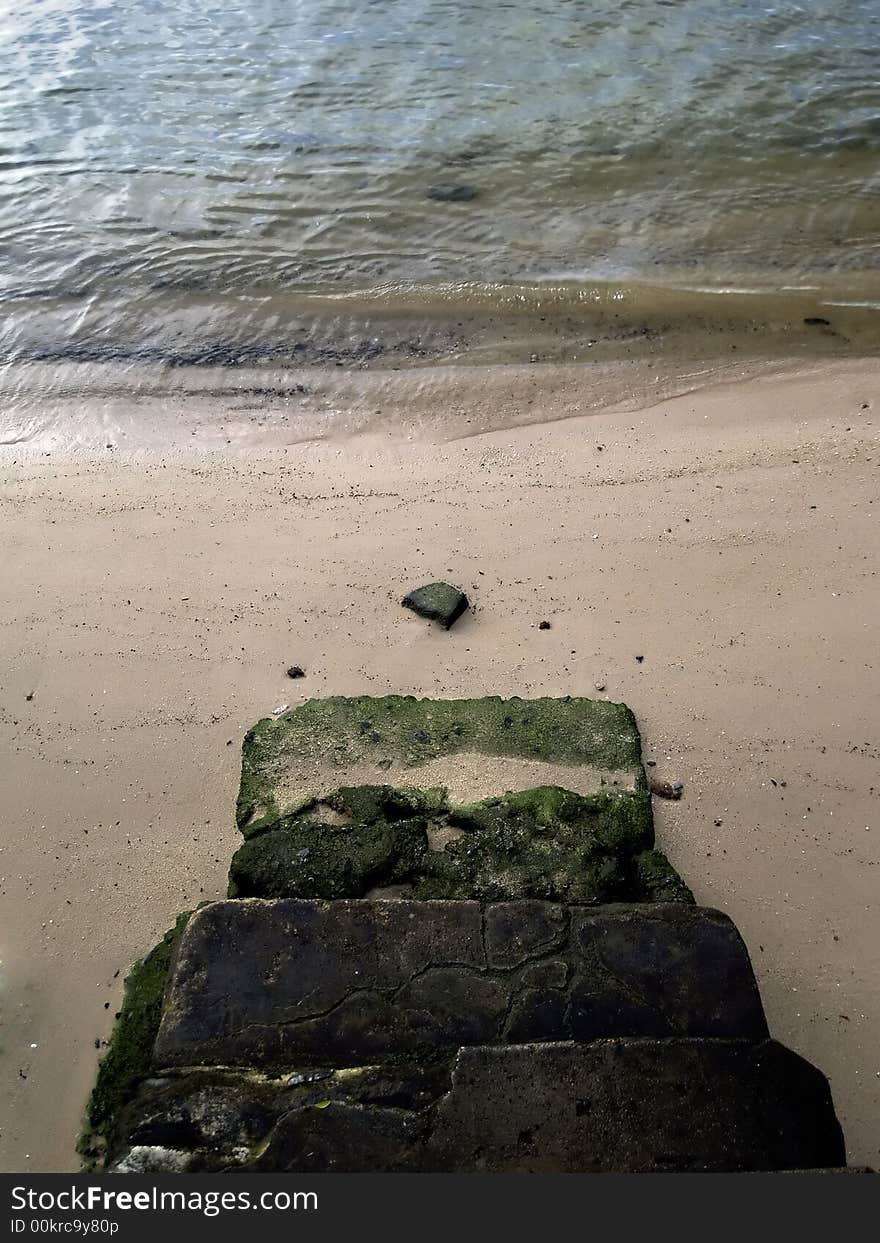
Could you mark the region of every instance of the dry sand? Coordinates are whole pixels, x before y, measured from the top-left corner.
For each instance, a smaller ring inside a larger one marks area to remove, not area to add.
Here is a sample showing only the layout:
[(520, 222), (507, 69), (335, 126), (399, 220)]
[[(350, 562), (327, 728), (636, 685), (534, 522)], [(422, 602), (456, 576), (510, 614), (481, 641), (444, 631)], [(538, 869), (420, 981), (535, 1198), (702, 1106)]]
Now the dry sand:
[[(109, 1035), (126, 966), (154, 943), (180, 909), (221, 894), (237, 835), (232, 821), (240, 739), (248, 726), (281, 703), (329, 693), (520, 694), (604, 694), (633, 706), (657, 775), (686, 783), (681, 803), (657, 803), (658, 838), (700, 899), (735, 918), (752, 952), (772, 1031), (828, 1073), (853, 1162), (880, 1164), (880, 795), (877, 661), (880, 364), (850, 362), (714, 388), (633, 413), (608, 412), (439, 444), (380, 441), (199, 449), (200, 440), (149, 455), (1, 450), (0, 801), (2, 808), (2, 1169), (20, 1171), (74, 1169), (74, 1139), (102, 1040)], [(464, 587), (476, 607), (447, 634), (398, 606), (404, 590), (440, 576)], [(490, 368), (471, 371), (475, 421), (497, 397)], [(301, 682), (284, 677), (292, 662), (308, 671)]]

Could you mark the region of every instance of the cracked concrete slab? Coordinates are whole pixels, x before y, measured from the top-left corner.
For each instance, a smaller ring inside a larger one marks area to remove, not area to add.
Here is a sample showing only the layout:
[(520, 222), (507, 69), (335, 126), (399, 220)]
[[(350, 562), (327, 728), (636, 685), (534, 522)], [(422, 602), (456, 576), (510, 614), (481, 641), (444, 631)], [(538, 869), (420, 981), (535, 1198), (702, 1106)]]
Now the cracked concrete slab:
[(441, 1056), (466, 1045), (531, 1041), (590, 1040), (613, 1035), (763, 1037), (767, 1030), (748, 954), (733, 924), (721, 913), (684, 905), (569, 907), (533, 901), (481, 905), (467, 901), (314, 901), (290, 899), (221, 901), (195, 912), (182, 936), (169, 981), (154, 1054), (156, 1067), (208, 1064), (271, 1067), (311, 1061), (337, 1067), (401, 1056)]

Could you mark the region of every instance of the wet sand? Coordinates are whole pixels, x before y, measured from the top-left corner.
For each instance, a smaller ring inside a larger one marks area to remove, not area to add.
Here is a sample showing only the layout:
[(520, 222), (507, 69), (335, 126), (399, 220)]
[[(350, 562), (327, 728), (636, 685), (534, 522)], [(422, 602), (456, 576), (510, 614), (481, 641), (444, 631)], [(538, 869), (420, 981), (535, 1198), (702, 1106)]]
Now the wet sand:
[[(0, 450), (0, 754), (3, 1031), (0, 1167), (17, 1171), (75, 1169), (74, 1139), (103, 1038), (109, 1036), (126, 966), (154, 943), (181, 909), (224, 893), (226, 868), (238, 840), (233, 815), (241, 735), (277, 705), (325, 694), (523, 695), (605, 694), (634, 708), (656, 776), (685, 782), (680, 803), (656, 802), (658, 841), (702, 901), (730, 913), (752, 952), (773, 1033), (828, 1073), (853, 1163), (880, 1164), (880, 852), (877, 652), (880, 364), (845, 361), (719, 386), (644, 409), (571, 417), (577, 379), (566, 379), (565, 396), (531, 378), (533, 405), (548, 422), (440, 443), (418, 428), (407, 442), (387, 434), (394, 411), (369, 435), (322, 443), (261, 444), (242, 436), (224, 445), (189, 432), (168, 449), (80, 451), (8, 446)], [(446, 634), (398, 606), (406, 589), (443, 577), (467, 590), (475, 609)], [(461, 426), (484, 426), (511, 387), (510, 373), (472, 369), (455, 402)], [(302, 681), (285, 678), (291, 663), (307, 670)], [(594, 403), (583, 371), (583, 406)]]

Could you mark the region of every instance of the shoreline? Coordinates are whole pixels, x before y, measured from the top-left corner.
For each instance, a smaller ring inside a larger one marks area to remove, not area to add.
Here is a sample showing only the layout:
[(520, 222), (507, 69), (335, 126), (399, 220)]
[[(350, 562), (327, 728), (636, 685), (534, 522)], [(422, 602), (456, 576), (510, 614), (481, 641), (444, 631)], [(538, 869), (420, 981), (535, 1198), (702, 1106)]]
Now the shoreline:
[[(27, 444), (50, 450), (156, 450), (192, 442), (207, 447), (262, 448), (372, 434), (387, 440), (446, 440), (609, 410), (640, 410), (685, 392), (818, 366), (847, 366), (873, 356), (880, 307), (873, 286), (854, 281), (837, 292), (811, 287), (757, 289), (693, 289), (626, 281), (620, 283), (425, 287), (282, 298), (254, 297), (269, 328), (241, 313), (241, 340), (205, 329), (194, 336), (159, 321), (144, 325), (135, 345), (119, 340), (58, 335), (58, 345), (23, 340), (4, 349), (0, 380), (0, 447)], [(474, 400), (475, 382), (488, 389), (485, 401)]]
[[(5, 1116), (0, 1168), (19, 1171), (75, 1169), (74, 1137), (129, 963), (151, 949), (181, 909), (222, 895), (228, 859), (239, 839), (231, 816), (242, 734), (278, 704), (332, 694), (521, 695), (601, 694), (633, 708), (657, 776), (685, 782), (681, 803), (654, 802), (658, 843), (701, 901), (732, 916), (749, 946), (773, 1034), (828, 1075), (853, 1164), (877, 1165), (880, 1155), (880, 928), (876, 706), (880, 680), (871, 628), (876, 614), (880, 363), (815, 361), (783, 374), (749, 375), (639, 409), (609, 408), (589, 369), (443, 368), (409, 387), (388, 374), (341, 372), (327, 401), (345, 416), (379, 390), (411, 419), (403, 430), (362, 421), (350, 436), (291, 444), (283, 416), (260, 437), (207, 435), (214, 400), (207, 396), (165, 449), (70, 451), (18, 444), (0, 448), (0, 514), (4, 523), (0, 744), (12, 760), (0, 778), (7, 830), (2, 859)], [(405, 589), (444, 577), (468, 592), (476, 609), (447, 635), (398, 607)], [(545, 421), (511, 427), (531, 396)], [(296, 662), (307, 678), (291, 683), (283, 672)], [(442, 423), (458, 438), (433, 443)]]
[[(116, 375), (104, 390), (74, 370), (54, 397), (44, 395), (23, 404), (10, 399), (0, 411), (0, 455), (11, 454), (13, 461), (56, 454), (99, 460), (111, 451), (120, 460), (167, 453), (208, 454), (293, 451), (308, 458), (323, 444), (358, 453), (449, 443), (495, 433), (514, 432), (605, 414), (634, 414), (721, 387), (729, 391), (746, 384), (835, 375), (845, 384), (869, 360), (860, 358), (731, 357), (684, 355), (665, 360), (662, 356), (552, 364), (538, 358), (532, 363), (438, 364), (414, 368), (316, 368), (283, 373), (237, 368), (233, 377), (223, 372), (188, 369), (175, 378), (175, 387), (165, 387), (167, 372), (139, 379)], [(30, 381), (40, 390), (41, 372)]]

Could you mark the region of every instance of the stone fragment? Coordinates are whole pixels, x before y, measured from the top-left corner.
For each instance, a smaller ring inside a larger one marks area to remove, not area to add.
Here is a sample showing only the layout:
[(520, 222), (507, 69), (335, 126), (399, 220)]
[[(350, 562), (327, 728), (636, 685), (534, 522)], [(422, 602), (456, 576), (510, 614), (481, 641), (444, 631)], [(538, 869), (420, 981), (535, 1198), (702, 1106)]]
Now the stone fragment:
[(444, 628), (449, 629), (468, 607), (468, 598), (460, 590), (444, 582), (436, 582), (416, 589), (407, 594), (402, 601), (403, 606), (430, 620), (437, 620)]
[(652, 795), (670, 800), (679, 800), (683, 792), (683, 783), (679, 782), (674, 783), (656, 778), (651, 778), (649, 782), (649, 788)]

